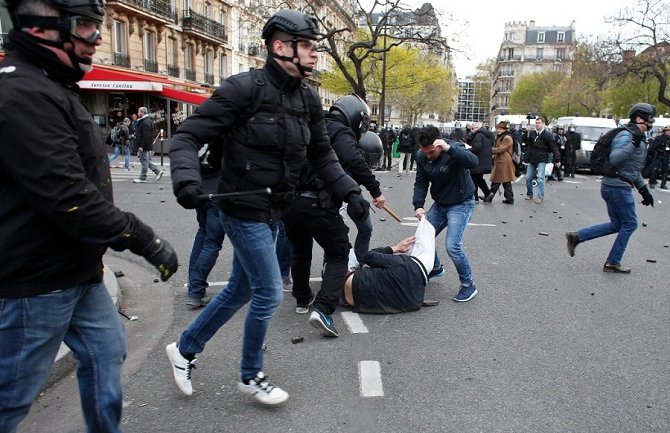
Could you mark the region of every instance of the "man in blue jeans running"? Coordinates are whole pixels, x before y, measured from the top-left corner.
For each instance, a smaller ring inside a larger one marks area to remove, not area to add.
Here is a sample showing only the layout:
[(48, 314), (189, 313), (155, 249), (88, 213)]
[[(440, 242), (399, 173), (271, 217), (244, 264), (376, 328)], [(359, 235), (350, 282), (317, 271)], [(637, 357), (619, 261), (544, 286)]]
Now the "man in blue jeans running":
[(632, 234), (636, 229), (638, 224), (635, 209), (635, 200), (632, 193), (633, 185), (643, 197), (642, 204), (646, 206), (654, 206), (654, 200), (640, 172), (646, 156), (646, 145), (645, 132), (650, 130), (655, 120), (656, 110), (654, 106), (646, 103), (637, 103), (632, 106), (629, 112), (630, 121), (612, 140), (609, 159), (611, 165), (618, 171), (618, 177), (603, 176), (601, 186), (601, 196), (606, 203), (610, 222), (598, 224), (571, 232), (566, 233), (568, 254), (572, 257), (578, 244), (592, 239), (616, 233), (618, 234), (603, 267), (603, 272), (630, 273), (631, 269), (622, 265), (621, 261), (628, 242)]
[[(420, 152), (417, 153), (417, 171), (414, 186), (413, 202), (416, 218), (421, 219), (425, 216), (434, 227), (437, 235), (446, 227), (445, 245), (448, 254), (455, 266), (460, 280), (460, 288), (458, 293), (453, 299), (457, 302), (467, 302), (477, 295), (477, 290), (473, 280), (469, 262), (462, 248), (462, 242), (465, 230), (475, 207), (474, 197), (475, 187), (468, 170), (478, 165), (478, 157), (456, 143), (450, 144), (441, 139), (439, 130), (433, 125), (422, 129), (419, 135)], [(442, 275), (444, 271), (436, 254), (435, 263), (429, 277)], [(434, 203), (427, 213), (423, 209), (429, 186)]]

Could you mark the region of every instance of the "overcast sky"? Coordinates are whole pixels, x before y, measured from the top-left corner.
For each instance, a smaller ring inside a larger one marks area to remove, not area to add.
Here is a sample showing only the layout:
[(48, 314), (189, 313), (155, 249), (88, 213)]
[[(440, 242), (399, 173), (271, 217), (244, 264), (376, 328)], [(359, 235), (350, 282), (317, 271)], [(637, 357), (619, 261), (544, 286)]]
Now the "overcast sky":
[[(459, 78), (474, 74), (477, 65), (489, 58), (496, 57), (504, 35), (504, 23), (514, 21), (527, 21), (534, 20), (536, 26), (569, 26), (574, 19), (577, 37), (582, 39), (605, 34), (613, 30), (611, 25), (605, 23), (605, 17), (616, 16), (618, 11), (633, 4), (635, 0), (561, 0), (554, 2), (546, 2), (510, 0), (500, 2), (486, 1), (455, 2), (451, 0), (432, 0), (432, 5), (446, 16), (451, 15), (455, 21), (447, 26), (448, 33), (458, 33), (458, 41), (452, 43), (458, 51), (454, 51), (454, 65)], [(411, 0), (406, 2), (416, 8), (426, 1)]]

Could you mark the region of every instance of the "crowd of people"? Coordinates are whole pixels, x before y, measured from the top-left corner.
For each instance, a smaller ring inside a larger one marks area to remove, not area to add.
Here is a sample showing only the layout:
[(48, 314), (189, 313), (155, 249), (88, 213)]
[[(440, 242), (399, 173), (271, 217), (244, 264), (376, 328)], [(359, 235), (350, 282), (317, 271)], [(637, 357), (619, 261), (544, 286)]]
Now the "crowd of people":
[[(264, 68), (230, 76), (179, 128), (172, 139), (170, 154), (173, 191), (180, 206), (195, 210), (198, 225), (189, 262), (187, 307), (202, 310), (192, 323), (165, 349), (177, 387), (186, 395), (194, 393), (191, 378), (198, 356), (213, 336), (246, 304), (238, 389), (266, 405), (285, 403), (290, 394), (272, 382), (263, 370), (263, 347), (270, 323), (288, 285), (296, 301), (296, 314), (312, 311), (307, 322), (327, 338), (339, 337), (332, 313), (345, 304), (362, 313), (398, 313), (421, 308), (427, 282), (446, 273), (436, 249), (436, 238), (445, 230), (444, 247), (460, 279), (455, 302), (470, 302), (478, 293), (473, 271), (463, 246), (464, 233), (479, 200), (489, 204), (502, 184), (507, 205), (515, 203), (511, 184), (518, 168), (516, 145), (522, 139), (527, 166), (526, 198), (540, 204), (544, 201), (544, 170), (551, 157), (557, 169), (575, 148), (561, 155), (562, 131), (550, 132), (542, 118), (536, 119), (535, 128), (520, 138), (508, 122), (497, 123), (494, 134), (480, 124), (446, 137), (437, 127), (403, 128), (398, 135), (401, 158), (397, 176), (405, 176), (416, 167), (412, 204), (419, 223), (415, 235), (390, 246), (370, 250), (370, 203), (362, 196), (361, 185), (370, 193), (374, 207), (385, 208), (386, 201), (373, 171), (382, 157), (381, 168), (392, 169), (391, 152), (396, 133), (389, 129), (369, 133), (370, 109), (358, 95), (346, 95), (324, 113), (318, 93), (303, 82), (316, 68), (318, 28), (316, 17), (285, 8), (271, 16), (261, 32), (269, 53)], [(178, 270), (178, 258), (172, 246), (137, 217), (114, 206), (109, 159), (91, 116), (79, 99), (77, 83), (91, 67), (105, 11), (101, 0), (6, 0), (15, 29), (9, 32), (10, 47), (0, 66), (0, 106), (18, 108), (0, 111), (0, 134), (3, 204), (0, 210), (0, 339), (0, 431), (13, 433), (39, 393), (62, 340), (75, 352), (84, 418), (90, 432), (119, 432), (122, 406), (121, 369), (126, 354), (125, 331), (102, 278), (102, 257), (107, 248), (128, 250), (145, 258), (166, 281)], [(632, 186), (642, 194), (644, 206), (655, 202), (640, 172), (648, 155), (645, 134), (654, 123), (655, 107), (642, 103), (632, 106), (628, 123), (612, 137), (610, 162), (618, 171), (603, 178), (601, 194), (607, 205), (610, 222), (566, 233), (568, 253), (573, 257), (577, 244), (615, 232), (617, 237), (603, 268), (606, 272), (630, 273), (621, 262), (628, 240), (637, 226)], [(120, 119), (121, 155), (133, 139), (143, 168), (137, 182), (145, 182), (148, 169), (161, 176), (148, 158), (154, 133), (146, 108), (139, 108), (136, 121)], [(226, 236), (232, 245), (232, 267), (227, 285), (213, 297), (206, 295), (207, 280)], [(325, 250), (322, 287), (315, 295), (308, 283), (313, 240)], [(667, 172), (668, 138), (662, 138), (654, 146), (653, 180)], [(340, 208), (343, 202), (359, 234), (352, 249)], [(433, 201), (430, 209), (423, 209), (429, 193)], [(45, 119), (40, 128), (32, 126), (37, 117)], [(281, 228), (286, 235), (280, 244), (276, 242)], [(482, 177), (490, 173), (490, 185)]]

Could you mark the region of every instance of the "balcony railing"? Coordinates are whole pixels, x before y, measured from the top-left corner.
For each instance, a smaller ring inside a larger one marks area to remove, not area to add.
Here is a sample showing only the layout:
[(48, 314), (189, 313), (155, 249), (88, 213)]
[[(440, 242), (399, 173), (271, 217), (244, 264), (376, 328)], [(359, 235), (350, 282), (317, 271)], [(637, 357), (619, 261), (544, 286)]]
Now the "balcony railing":
[(128, 5), (141, 10), (158, 16), (172, 22), (177, 23), (177, 12), (175, 8), (173, 8), (169, 0), (112, 0), (107, 3), (112, 3), (116, 2)]
[(167, 66), (168, 75), (170, 76), (179, 78), (180, 76), (180, 70), (178, 66), (170, 65)]
[(212, 85), (214, 84), (214, 74), (210, 73), (205, 73), (204, 75), (204, 79), (205, 83)]
[(128, 54), (120, 53), (116, 53), (115, 51), (114, 56), (114, 65), (119, 66), (126, 67), (130, 67), (130, 57)]
[(227, 44), (228, 40), (225, 25), (221, 24), (202, 15), (193, 12), (191, 8), (183, 12), (182, 27), (184, 31), (196, 31), (207, 36), (213, 37)]
[(154, 73), (158, 72), (158, 62), (153, 60), (145, 59), (144, 60), (144, 67), (145, 71), (150, 72), (154, 72)]
[(262, 58), (266, 57), (266, 51), (265, 46), (258, 44), (249, 44), (247, 51), (248, 55), (253, 56), (264, 57)]
[(196, 79), (196, 71), (191, 69), (186, 69), (185, 72), (185, 78), (188, 80), (195, 81)]
[(516, 55), (512, 56), (500, 56), (498, 60), (501, 61), (513, 61), (522, 60), (522, 56), (520, 55)]
[(7, 34), (0, 34), (0, 51), (4, 51), (4, 48), (5, 44), (8, 40), (8, 38)]

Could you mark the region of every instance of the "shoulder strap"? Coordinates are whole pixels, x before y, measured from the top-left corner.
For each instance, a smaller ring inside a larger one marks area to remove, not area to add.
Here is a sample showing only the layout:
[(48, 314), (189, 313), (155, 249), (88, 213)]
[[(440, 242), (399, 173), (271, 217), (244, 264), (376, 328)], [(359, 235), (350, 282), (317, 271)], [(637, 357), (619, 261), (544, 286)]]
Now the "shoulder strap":
[(265, 93), (265, 83), (263, 75), (263, 71), (255, 68), (252, 68), (250, 71), (252, 83), (253, 83), (252, 94), (252, 103), (248, 105), (246, 116), (248, 118), (259, 110), (263, 102), (264, 97)]

